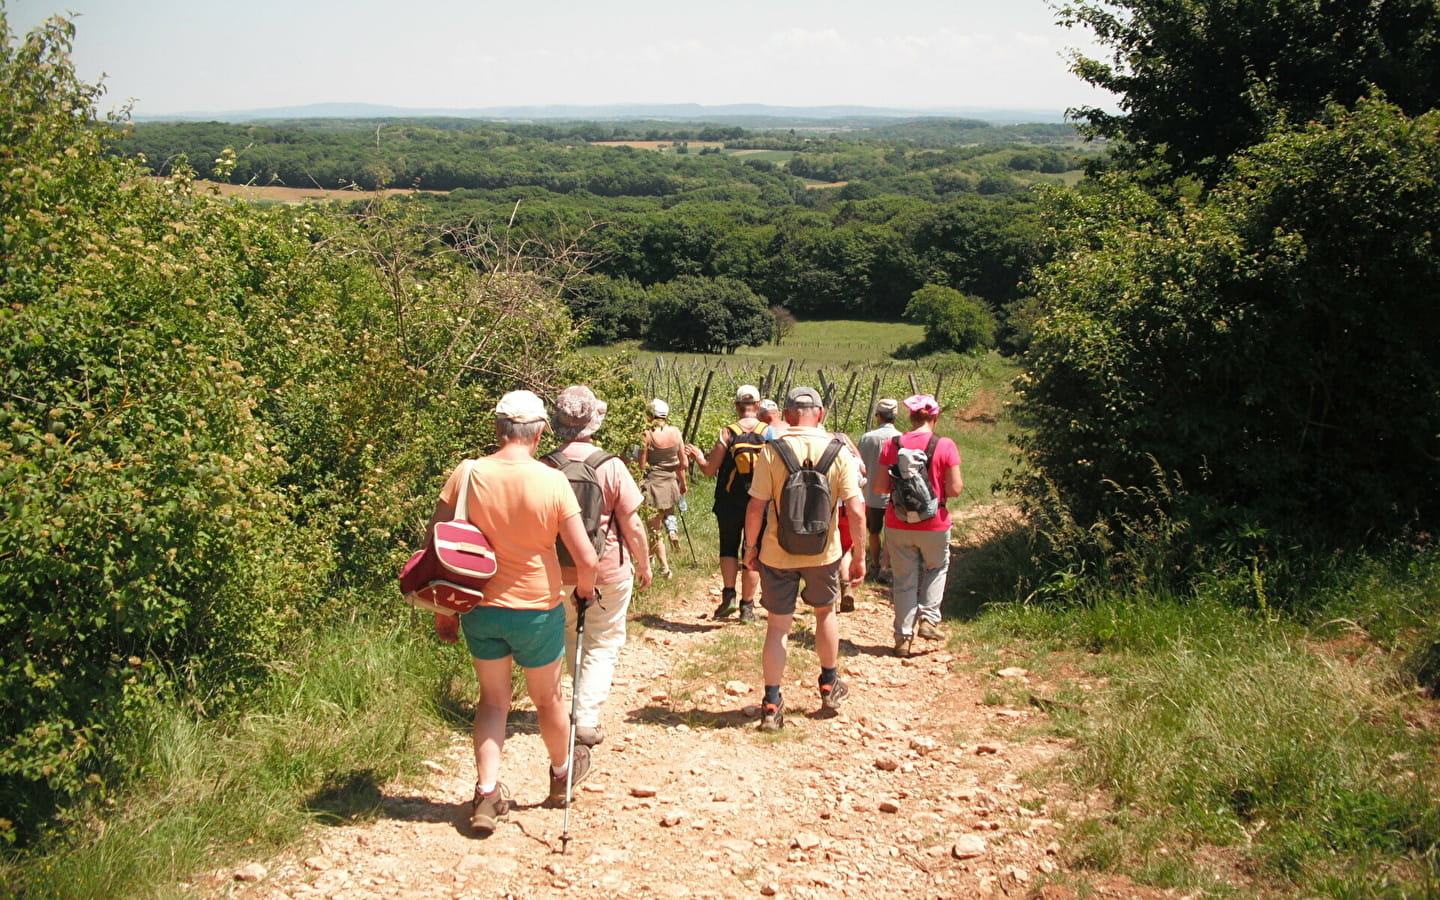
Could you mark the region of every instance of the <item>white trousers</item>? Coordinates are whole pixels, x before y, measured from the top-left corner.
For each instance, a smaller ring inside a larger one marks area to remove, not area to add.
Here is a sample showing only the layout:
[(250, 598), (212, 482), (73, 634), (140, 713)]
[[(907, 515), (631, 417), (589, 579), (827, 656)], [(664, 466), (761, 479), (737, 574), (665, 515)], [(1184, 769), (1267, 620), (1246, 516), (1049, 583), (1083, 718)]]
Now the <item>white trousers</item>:
[[(633, 587), (633, 579), (618, 583), (597, 585), (602, 600), (588, 606), (585, 613), (581, 670), (576, 699), (576, 725), (597, 728), (600, 724), (600, 710), (609, 695), (619, 654), (626, 641), (626, 620)], [(566, 660), (573, 684), (577, 613), (571, 598), (575, 585), (564, 585), (564, 592), (567, 621), (566, 630)]]
[(897, 638), (913, 636), (919, 620), (938, 626), (941, 620), (941, 608), (949, 562), (949, 531), (918, 531), (886, 527), (884, 531), (893, 576), (892, 591), (894, 610), (894, 633)]

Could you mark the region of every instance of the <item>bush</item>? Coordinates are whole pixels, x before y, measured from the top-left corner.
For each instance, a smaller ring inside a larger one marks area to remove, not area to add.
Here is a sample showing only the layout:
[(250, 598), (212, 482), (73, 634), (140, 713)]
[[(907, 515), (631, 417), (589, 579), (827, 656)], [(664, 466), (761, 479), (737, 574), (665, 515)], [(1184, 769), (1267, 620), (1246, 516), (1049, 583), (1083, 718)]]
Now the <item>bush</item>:
[(651, 289), (652, 320), (646, 335), (647, 341), (656, 348), (681, 352), (732, 353), (740, 346), (760, 346), (770, 339), (775, 323), (766, 301), (741, 282), (727, 278), (708, 279), (695, 276), (684, 276)]
[(1082, 527), (1139, 514), (1130, 489), (1152, 485), (1155, 470), (1185, 487), (1168, 512), (1193, 523), (1201, 540), (1243, 531), (1293, 536), (1308, 541), (1351, 545), (1395, 534), (1409, 525), (1425, 527), (1440, 514), (1440, 443), (1440, 313), (1432, 300), (1440, 290), (1440, 252), (1431, 223), (1440, 195), (1440, 113), (1409, 120), (1384, 103), (1370, 102), (1294, 133), (1280, 133), (1235, 162), (1237, 173), (1204, 199), (1171, 206), (1118, 179), (1059, 201), (1061, 237), (1055, 260), (1035, 281), (1044, 315), (1034, 322), (1020, 412), (1030, 431), (1021, 441), (1031, 473), (1018, 487), (1034, 503), (1045, 504), (1050, 490)]
[(299, 208), (254, 209), (199, 192), (182, 163), (161, 183), (100, 152), (109, 130), (93, 121), (94, 89), (77, 81), (67, 60), (72, 28), (55, 19), (14, 47), (7, 32), (0, 47), (0, 223), (6, 277), (0, 285), (0, 454), (0, 809), (0, 840), (32, 841), (55, 811), (139, 768), (120, 740), (160, 702), (185, 699), (209, 713), (231, 712), (263, 682), (286, 645), (338, 610), (386, 592), (431, 510), (440, 479), (459, 456), (485, 451), (494, 399), (519, 385), (544, 393), (589, 376), (611, 402), (615, 423), (638, 430), (641, 406), (623, 368), (574, 358), (576, 331), (558, 296), (576, 269), (570, 256), (532, 243), (517, 251), (481, 232), (443, 233), (385, 203), (349, 216)]
[(930, 284), (922, 287), (912, 294), (904, 313), (905, 318), (922, 324), (925, 329), (925, 340), (919, 354), (949, 351), (969, 353), (993, 347), (996, 324), (993, 316), (980, 298), (967, 296), (952, 288)]

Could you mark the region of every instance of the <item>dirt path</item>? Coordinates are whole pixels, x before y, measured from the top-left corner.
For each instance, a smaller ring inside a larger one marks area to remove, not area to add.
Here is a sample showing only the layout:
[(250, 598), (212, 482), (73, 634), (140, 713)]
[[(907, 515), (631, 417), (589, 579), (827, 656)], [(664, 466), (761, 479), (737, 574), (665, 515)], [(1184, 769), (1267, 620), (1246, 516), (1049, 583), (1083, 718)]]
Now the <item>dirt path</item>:
[[(540, 807), (546, 788), (543, 747), (525, 706), (513, 711), (501, 772), (519, 804), (507, 823), (485, 841), (469, 836), (467, 822), (474, 767), (467, 735), (456, 735), (447, 753), (431, 761), (428, 783), (386, 785), (380, 819), (360, 826), (316, 827), (313, 844), (283, 857), (220, 873), (193, 888), (210, 897), (277, 898), (529, 898), (567, 895), (616, 898), (847, 897), (1076, 897), (1071, 885), (1083, 882), (1096, 897), (1170, 896), (1092, 873), (1068, 874), (1058, 824), (1079, 810), (1062, 784), (1031, 782), (1038, 766), (1067, 751), (1067, 744), (1034, 727), (1043, 710), (985, 702), (1002, 677), (1013, 687), (1029, 675), (1013, 670), (973, 673), (951, 648), (930, 642), (919, 657), (901, 661), (891, 654), (891, 613), (885, 589), (862, 588), (857, 611), (842, 615), (842, 671), (852, 695), (839, 715), (821, 715), (807, 616), (797, 617), (785, 690), (789, 714), (780, 735), (757, 734), (753, 709), (760, 692), (758, 648), (764, 625), (712, 620), (719, 590), (701, 591), (632, 627), (605, 716), (606, 738), (571, 813), (569, 853), (561, 856), (562, 811)], [(716, 648), (743, 647), (729, 674), (715, 672)], [(1047, 685), (1036, 684), (1007, 695), (1046, 694)]]

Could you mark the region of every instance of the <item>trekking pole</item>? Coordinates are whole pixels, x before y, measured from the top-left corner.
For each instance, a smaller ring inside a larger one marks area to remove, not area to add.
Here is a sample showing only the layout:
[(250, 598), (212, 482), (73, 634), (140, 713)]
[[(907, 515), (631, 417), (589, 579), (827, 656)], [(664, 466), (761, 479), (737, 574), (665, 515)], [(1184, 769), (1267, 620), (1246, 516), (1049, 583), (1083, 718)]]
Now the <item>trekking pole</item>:
[(562, 855), (566, 854), (570, 839), (569, 824), (574, 772), (574, 754), (576, 742), (578, 703), (578, 689), (583, 657), (583, 640), (585, 612), (589, 602), (597, 602), (599, 598), (599, 589), (592, 589), (592, 601), (582, 601), (576, 593), (574, 597), (577, 609), (576, 636), (576, 646), (572, 680), (572, 698), (570, 714), (567, 760), (566, 791), (562, 832)]
[(692, 559), (692, 565), (698, 565), (698, 561), (693, 544), (684, 512), (677, 507), (677, 513), (689, 547)]

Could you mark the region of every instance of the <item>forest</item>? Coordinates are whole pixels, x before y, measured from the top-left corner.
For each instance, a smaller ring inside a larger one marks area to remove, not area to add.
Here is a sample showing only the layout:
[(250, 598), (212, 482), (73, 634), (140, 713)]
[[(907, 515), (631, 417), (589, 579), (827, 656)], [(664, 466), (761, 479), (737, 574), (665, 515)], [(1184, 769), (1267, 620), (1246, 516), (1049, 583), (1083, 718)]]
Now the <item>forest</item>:
[[(1427, 0), (1315, 5), (1204, 0), (1205, 17), (1157, 0), (1076, 0), (1058, 14), (1095, 30), (1107, 56), (1074, 60), (1076, 75), (1125, 98), (1120, 111), (1076, 110), (1082, 141), (1010, 130), (970, 143), (965, 124), (922, 122), (864, 133), (815, 135), (644, 125), (664, 149), (598, 145), (637, 133), (614, 126), (381, 122), (176, 125), (105, 120), (68, 59), (75, 25), (59, 17), (25, 36), (0, 32), (0, 741), (0, 888), (19, 896), (77, 896), (69, 877), (88, 872), (91, 896), (154, 892), (168, 865), (203, 868), (219, 848), (292, 840), (339, 776), (377, 778), (417, 764), (421, 735), (454, 712), (454, 674), (422, 638), (395, 626), (394, 573), (420, 539), (438, 481), (456, 460), (489, 449), (478, 430), (501, 393), (521, 385), (546, 396), (583, 381), (611, 400), (607, 438), (628, 446), (642, 426), (633, 343), (717, 354), (785, 337), (787, 317), (905, 319), (924, 326), (924, 341), (895, 353), (949, 359), (1001, 351), (1018, 370), (998, 449), (1013, 461), (994, 487), (1016, 524), (975, 552), (972, 580), (949, 587), (1015, 640), (1095, 659), (1112, 691), (1055, 727), (1079, 759), (1068, 775), (1114, 804), (1075, 825), (1076, 866), (1114, 867), (1177, 889), (1194, 847), (1225, 847), (1261, 885), (1298, 896), (1431, 896), (1440, 882), (1440, 809), (1432, 709), (1440, 677), (1440, 465), (1440, 9)], [(211, 181), (404, 188), (404, 196), (320, 204), (250, 204), (221, 198)], [(378, 654), (325, 682), (288, 676), (353, 651)], [(253, 744), (257, 769), (226, 768), (241, 736), (274, 722)], [(211, 803), (167, 789), (177, 771)], [(285, 743), (310, 718), (313, 747)]]
[[(713, 127), (689, 129), (635, 125), (511, 125), (496, 123), (318, 120), (270, 125), (140, 123), (112, 147), (116, 154), (142, 159), (162, 177), (173, 160), (209, 161), (234, 148), (233, 183), (428, 188), (409, 199), (439, 224), (502, 223), (522, 239), (571, 240), (587, 260), (587, 278), (571, 286), (570, 308), (588, 323), (588, 341), (604, 344), (649, 335), (653, 289), (683, 276), (738, 281), (754, 294), (752, 303), (810, 317), (899, 318), (913, 292), (930, 283), (979, 298), (1002, 323), (1001, 338), (1014, 344), (1016, 328), (1003, 327), (1025, 271), (1043, 260), (1033, 185), (1073, 183), (1085, 165), (1103, 160), (1099, 148), (1055, 136), (1068, 126), (979, 127), (964, 120), (925, 120), (868, 131), (822, 136)], [(641, 138), (663, 144), (662, 151), (594, 143)], [(730, 339), (698, 335), (690, 346), (734, 346)], [(711, 143), (691, 152), (689, 138)], [(1048, 142), (1015, 144), (1017, 136)]]

